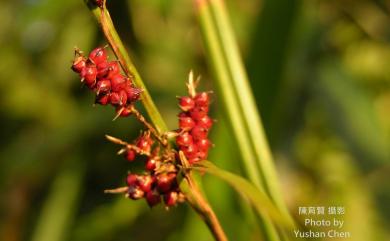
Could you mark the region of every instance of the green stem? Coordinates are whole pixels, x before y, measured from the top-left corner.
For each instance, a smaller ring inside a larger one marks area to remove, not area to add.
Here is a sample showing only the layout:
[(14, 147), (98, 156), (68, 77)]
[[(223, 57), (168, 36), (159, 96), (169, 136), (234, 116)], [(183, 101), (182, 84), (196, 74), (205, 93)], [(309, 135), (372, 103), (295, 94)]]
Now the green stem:
[[(161, 115), (153, 101), (141, 77), (132, 61), (127, 52), (113, 24), (112, 20), (108, 11), (105, 6), (101, 9), (89, 1), (88, 0), (84, 0), (89, 8), (93, 13), (101, 26), (104, 33), (108, 41), (116, 56), (119, 60), (122, 67), (127, 75), (133, 78), (133, 81), (135, 85), (143, 90), (141, 94), (141, 100), (152, 122), (160, 135), (166, 132), (168, 129)], [(104, 21), (104, 24), (101, 22)]]
[[(260, 118), (251, 90), (233, 32), (230, 25), (224, 4), (222, 0), (195, 0), (204, 39), (209, 55), (209, 59), (216, 75), (219, 88), (223, 97), (224, 105), (228, 115), (235, 136), (240, 149), (249, 179), (261, 189), (265, 189), (278, 208), (290, 219), (289, 214), (281, 196), (275, 169), (273, 163), (271, 152), (266, 139)], [(268, 217), (263, 217), (263, 222), (266, 233), (269, 240), (279, 240), (276, 228), (272, 223)]]
[[(159, 134), (162, 135), (168, 130), (166, 125), (154, 103), (136, 68), (132, 62), (114, 26), (109, 13), (104, 4), (103, 8), (96, 7), (93, 3), (88, 0), (84, 0), (88, 7), (94, 14), (100, 24), (105, 35), (109, 43), (127, 75), (132, 77), (136, 86), (144, 89), (141, 95), (141, 99), (148, 114), (151, 120)], [(201, 217), (203, 219), (217, 241), (226, 241), (228, 240), (213, 210), (200, 191), (197, 187), (196, 182), (189, 174), (185, 179), (185, 183), (188, 187), (187, 200), (191, 206)]]

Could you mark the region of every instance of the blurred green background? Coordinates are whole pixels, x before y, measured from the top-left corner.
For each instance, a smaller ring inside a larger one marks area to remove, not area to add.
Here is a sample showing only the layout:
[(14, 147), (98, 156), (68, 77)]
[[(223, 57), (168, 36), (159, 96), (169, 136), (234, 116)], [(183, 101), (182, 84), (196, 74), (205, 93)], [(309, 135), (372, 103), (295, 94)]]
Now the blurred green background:
[[(248, 71), (253, 89), (273, 151), (285, 199), (292, 214), (301, 222), (303, 217), (297, 214), (299, 206), (345, 206), (345, 230), (352, 233), (351, 241), (390, 240), (390, 150), (390, 0), (228, 0), (227, 4)], [(140, 127), (133, 119), (119, 119), (113, 123), (114, 109), (98, 106), (92, 108), (94, 97), (87, 89), (81, 87), (79, 79), (70, 69), (74, 46), (88, 51), (97, 46), (106, 44), (92, 15), (81, 0), (56, 1), (52, 0), (0, 1), (0, 99), (1, 133), (0, 162), (0, 240), (8, 241), (29, 240), (37, 241), (84, 240), (124, 240), (205, 241), (213, 240), (206, 227), (187, 205), (181, 205), (167, 212), (161, 207), (150, 210), (144, 201), (133, 202), (122, 197), (102, 194), (104, 189), (123, 185), (126, 174), (131, 165), (115, 154), (118, 148), (104, 139), (104, 133), (130, 140), (137, 136)], [(170, 129), (176, 129), (177, 100), (175, 96), (185, 93), (185, 81), (190, 68), (202, 76), (202, 89), (214, 90), (211, 72), (206, 64), (204, 47), (191, 1), (167, 0), (109, 0), (108, 6), (115, 23)], [(261, 240), (262, 235), (251, 217), (249, 208), (227, 185), (207, 175), (203, 180), (208, 196), (231, 240)], [(236, 173), (241, 173), (241, 161), (220, 107), (217, 92), (214, 96), (212, 116), (219, 120), (212, 131), (212, 139), (215, 145), (209, 159), (221, 167)]]

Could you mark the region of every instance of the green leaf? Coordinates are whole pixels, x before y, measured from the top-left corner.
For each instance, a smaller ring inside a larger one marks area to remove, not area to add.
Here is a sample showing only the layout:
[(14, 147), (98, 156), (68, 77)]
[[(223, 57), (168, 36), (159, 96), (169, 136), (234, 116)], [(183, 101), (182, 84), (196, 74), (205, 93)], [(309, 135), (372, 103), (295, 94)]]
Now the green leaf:
[(275, 223), (281, 226), (286, 228), (290, 228), (294, 225), (293, 222), (288, 215), (283, 214), (277, 209), (273, 203), (264, 192), (259, 189), (254, 185), (250, 182), (243, 178), (235, 174), (222, 169), (216, 166), (208, 161), (203, 161), (198, 163), (192, 168), (201, 172), (205, 172), (215, 176), (223, 180), (233, 188), (247, 200), (254, 208), (260, 216), (267, 216), (271, 218)]

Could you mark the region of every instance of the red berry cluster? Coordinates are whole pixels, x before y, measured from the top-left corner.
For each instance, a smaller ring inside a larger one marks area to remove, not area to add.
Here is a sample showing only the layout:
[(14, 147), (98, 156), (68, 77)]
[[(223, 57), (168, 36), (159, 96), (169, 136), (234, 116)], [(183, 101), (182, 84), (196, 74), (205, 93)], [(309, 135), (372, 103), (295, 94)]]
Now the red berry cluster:
[(184, 153), (190, 164), (194, 163), (201, 160), (207, 159), (209, 147), (212, 145), (208, 137), (207, 139), (209, 131), (213, 124), (213, 120), (208, 115), (210, 98), (208, 92), (192, 93), (190, 91), (190, 96), (184, 96), (179, 99), (179, 105), (182, 111), (179, 115), (179, 134), (176, 138), (176, 143), (181, 151)]
[(167, 208), (168, 207), (173, 206), (180, 202), (184, 201), (184, 195), (180, 192), (177, 180), (177, 176), (178, 170), (174, 164), (174, 155), (165, 154), (165, 155), (160, 152), (160, 147), (155, 142), (151, 136), (149, 131), (145, 131), (140, 137), (135, 140), (134, 145), (127, 145), (125, 151), (125, 158), (132, 163), (136, 158), (137, 155), (143, 155), (147, 157), (144, 174), (136, 174), (132, 173), (128, 174), (126, 181), (128, 187), (127, 192), (128, 197), (134, 200), (145, 198), (149, 206), (152, 207), (160, 203), (162, 198)]
[(76, 54), (72, 66), (72, 70), (79, 74), (82, 80), (89, 89), (93, 90), (96, 94), (96, 98), (95, 103), (103, 105), (111, 104), (116, 108), (117, 116), (128, 116), (131, 112), (131, 108), (133, 103), (138, 100), (142, 91), (141, 89), (134, 87), (131, 79), (121, 74), (120, 67), (118, 61), (108, 61), (108, 57), (105, 48), (99, 47), (93, 50), (89, 55), (87, 59), (80, 51), (76, 50)]

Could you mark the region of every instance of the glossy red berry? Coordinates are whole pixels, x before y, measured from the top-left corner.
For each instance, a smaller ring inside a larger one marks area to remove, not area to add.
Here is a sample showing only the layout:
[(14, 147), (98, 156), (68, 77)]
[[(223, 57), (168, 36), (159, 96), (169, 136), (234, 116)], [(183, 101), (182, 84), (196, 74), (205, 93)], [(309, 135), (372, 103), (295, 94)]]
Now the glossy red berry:
[(158, 175), (157, 174), (156, 180), (157, 178), (157, 187), (160, 192), (164, 193), (170, 191), (176, 179), (176, 174), (174, 173), (162, 173)]
[(207, 109), (204, 107), (198, 107), (194, 108), (191, 112), (190, 110), (190, 114), (191, 118), (192, 118), (197, 121), (205, 117), (208, 113), (208, 109)]
[(111, 85), (112, 91), (118, 92), (119, 91), (124, 89), (125, 87), (126, 81), (126, 77), (122, 75), (118, 74), (111, 78)]
[(180, 97), (179, 102), (179, 104), (180, 108), (184, 111), (188, 111), (195, 107), (195, 102), (191, 97), (185, 96), (184, 97)]
[(84, 81), (87, 86), (92, 89), (93, 88), (94, 88), (96, 81), (97, 71), (96, 66), (92, 65), (87, 65), (86, 67), (82, 69), (81, 74), (80, 72), (81, 77)]
[(197, 155), (198, 149), (196, 145), (192, 143), (192, 144), (185, 146), (184, 145), (181, 149), (184, 153), (187, 158), (190, 159), (197, 157)]
[(71, 69), (72, 67), (72, 70), (78, 73), (82, 73), (81, 72), (86, 66), (86, 60), (83, 56), (79, 56), (75, 58), (75, 61), (74, 59)]
[(208, 150), (207, 149), (205, 150), (198, 150), (197, 155), (197, 157), (201, 160), (203, 160), (207, 159), (208, 154)]
[(194, 120), (191, 117), (187, 116), (182, 116), (184, 117), (179, 117), (179, 128), (182, 130), (188, 131), (192, 129), (195, 125), (196, 124)]
[(118, 62), (116, 61), (110, 61), (112, 62), (108, 62), (107, 66), (108, 64), (107, 78), (111, 78), (115, 76), (116, 75), (120, 74), (120, 66)]
[(138, 175), (130, 173), (130, 175), (129, 173), (126, 179), (126, 182), (128, 186), (132, 186), (137, 185), (138, 179)]
[(144, 192), (140, 187), (136, 186), (129, 186), (128, 191), (128, 197), (134, 200), (137, 200), (143, 198), (145, 193)]
[(147, 161), (146, 160), (145, 169), (149, 171), (153, 171), (157, 168), (159, 161), (158, 162), (157, 158), (153, 157), (149, 157)]
[(211, 143), (208, 139), (204, 138), (205, 139), (198, 139), (195, 143), (195, 144), (198, 148), (200, 150), (208, 150), (211, 145)]
[(213, 124), (213, 120), (208, 116), (207, 115), (197, 120), (197, 125), (206, 129), (210, 129), (211, 128)]
[(197, 94), (194, 99), (195, 101), (196, 106), (201, 107), (205, 107), (209, 105), (210, 97), (209, 99), (209, 94), (206, 92), (201, 92)]
[(191, 135), (192, 135), (194, 139), (199, 140), (199, 139), (203, 139), (207, 138), (208, 132), (208, 130), (200, 126), (196, 125), (191, 131)]
[(161, 198), (160, 194), (156, 191), (150, 191), (145, 194), (145, 198), (149, 206), (152, 207), (160, 203), (161, 202)]
[(136, 156), (136, 152), (134, 150), (130, 149), (125, 153), (125, 157), (127, 161), (131, 162), (135, 160)]
[(178, 198), (178, 193), (176, 191), (172, 191), (167, 193), (162, 197), (164, 197), (164, 201), (165, 205), (171, 207), (169, 206), (173, 206), (177, 204)]
[(127, 94), (128, 101), (133, 102), (139, 99), (140, 97), (141, 92), (142, 94), (142, 89), (137, 88), (129, 86), (125, 86), (127, 87), (123, 90), (125, 90)]
[(110, 91), (111, 87), (111, 82), (108, 80), (105, 79), (97, 81), (96, 86), (96, 90), (98, 96), (101, 93), (108, 93), (106, 92)]
[(118, 106), (117, 109), (117, 115), (119, 115), (121, 117), (126, 117), (132, 114), (132, 110), (130, 106), (124, 106), (126, 107), (121, 106)]
[(151, 149), (152, 145), (154, 141), (153, 140), (150, 136), (149, 134), (145, 134), (138, 139), (136, 144), (138, 148), (139, 148), (143, 151), (147, 153), (149, 153)]
[(110, 101), (110, 95), (108, 94), (100, 94), (96, 96), (95, 103), (102, 105), (107, 105)]
[(152, 177), (153, 176), (147, 175), (143, 175), (145, 176), (139, 176), (138, 179), (138, 184), (142, 191), (147, 192), (151, 191), (152, 185), (154, 181)]
[(105, 49), (101, 47), (98, 47), (91, 51), (91, 53), (89, 55), (89, 59), (96, 65), (98, 65), (103, 62), (107, 61), (107, 59), (108, 57)]
[(183, 132), (185, 133), (182, 133), (178, 136), (176, 138), (176, 144), (179, 146), (187, 146), (193, 144), (193, 137), (187, 132)]

